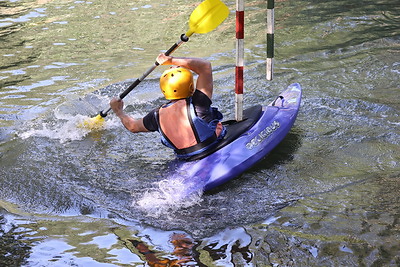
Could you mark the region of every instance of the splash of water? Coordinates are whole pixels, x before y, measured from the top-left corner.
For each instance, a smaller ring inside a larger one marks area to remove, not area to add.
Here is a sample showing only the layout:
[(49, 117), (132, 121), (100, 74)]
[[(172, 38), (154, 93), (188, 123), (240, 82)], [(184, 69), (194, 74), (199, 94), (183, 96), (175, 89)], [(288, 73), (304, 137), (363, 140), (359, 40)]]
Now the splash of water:
[(88, 134), (89, 130), (82, 127), (77, 127), (78, 124), (83, 122), (86, 116), (78, 115), (76, 116), (71, 116), (71, 118), (60, 123), (44, 122), (41, 124), (41, 128), (37, 129), (29, 129), (18, 134), (23, 139), (25, 139), (33, 136), (40, 137), (46, 137), (52, 139), (58, 139), (62, 143), (75, 140), (80, 140)]
[(44, 137), (58, 140), (62, 143), (84, 139), (90, 133), (103, 130), (112, 129), (118, 126), (118, 120), (114, 117), (107, 118), (107, 120), (102, 128), (82, 127), (85, 123), (93, 117), (81, 114), (95, 114), (95, 103), (99, 106), (105, 100), (97, 96), (89, 95), (84, 99), (80, 98), (79, 100), (73, 99), (57, 107), (53, 112), (50, 118), (42, 119), (41, 123), (35, 121), (25, 126), (17, 135), (23, 139), (25, 139), (33, 136), (38, 137)]
[(156, 217), (164, 216), (175, 212), (183, 208), (187, 208), (201, 203), (203, 191), (201, 187), (197, 190), (188, 192), (188, 188), (192, 187), (185, 183), (185, 179), (176, 177), (172, 179), (165, 179), (157, 182), (155, 188), (144, 193), (143, 197), (139, 200), (132, 203), (132, 206), (137, 206), (149, 216)]

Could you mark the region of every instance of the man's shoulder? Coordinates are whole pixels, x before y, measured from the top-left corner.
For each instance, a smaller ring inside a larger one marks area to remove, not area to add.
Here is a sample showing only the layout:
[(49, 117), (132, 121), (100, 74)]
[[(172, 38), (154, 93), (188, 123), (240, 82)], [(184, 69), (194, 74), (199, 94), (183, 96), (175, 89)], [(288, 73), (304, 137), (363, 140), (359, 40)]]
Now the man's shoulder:
[(158, 126), (156, 116), (156, 114), (159, 108), (155, 108), (146, 115), (143, 119), (143, 123), (146, 129), (150, 131), (158, 131)]
[(210, 106), (212, 103), (211, 99), (205, 94), (201, 91), (196, 89), (192, 97), (192, 101), (194, 105), (206, 106)]

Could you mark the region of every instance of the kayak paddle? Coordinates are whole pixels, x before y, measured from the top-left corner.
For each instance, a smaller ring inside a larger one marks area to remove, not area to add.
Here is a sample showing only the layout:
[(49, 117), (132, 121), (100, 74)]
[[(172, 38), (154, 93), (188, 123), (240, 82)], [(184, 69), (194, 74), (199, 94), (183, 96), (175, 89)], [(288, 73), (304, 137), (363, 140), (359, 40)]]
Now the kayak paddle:
[[(183, 42), (187, 42), (192, 34), (195, 33), (201, 34), (210, 32), (220, 25), (229, 15), (229, 9), (224, 3), (219, 0), (205, 0), (191, 13), (189, 20), (189, 30), (180, 36), (180, 40), (170, 47), (165, 53), (165, 55), (169, 55), (175, 51)], [(100, 111), (98, 115), (83, 122), (80, 126), (90, 129), (101, 129), (104, 123), (104, 119), (111, 110), (110, 106), (107, 110)], [(124, 91), (119, 95), (119, 99), (123, 99), (128, 94), (142, 81), (160, 64), (156, 61), (141, 77), (136, 80)]]

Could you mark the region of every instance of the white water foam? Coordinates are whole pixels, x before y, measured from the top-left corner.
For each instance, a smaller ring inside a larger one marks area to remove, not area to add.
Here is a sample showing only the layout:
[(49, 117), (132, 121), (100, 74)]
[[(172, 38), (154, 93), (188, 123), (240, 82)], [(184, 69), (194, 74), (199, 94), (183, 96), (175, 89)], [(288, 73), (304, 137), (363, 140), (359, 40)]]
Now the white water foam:
[(119, 119), (114, 116), (106, 117), (103, 128), (94, 130), (83, 126), (84, 122), (94, 117), (94, 114), (99, 114), (99, 107), (108, 107), (109, 103), (109, 97), (95, 94), (89, 94), (84, 97), (79, 97), (74, 95), (68, 96), (66, 101), (54, 109), (51, 114), (44, 118), (39, 118), (29, 123), (25, 124), (19, 132), (18, 136), (24, 139), (31, 137), (44, 137), (58, 140), (62, 143), (71, 141), (82, 140), (89, 134), (97, 131), (113, 129), (120, 126)]
[(187, 188), (192, 188), (184, 183), (184, 178), (175, 178), (171, 179), (165, 179), (155, 183), (155, 188), (144, 193), (143, 197), (139, 200), (132, 203), (132, 206), (138, 206), (149, 216), (159, 218), (157, 217), (173, 214), (173, 212), (183, 208), (187, 208), (195, 205), (199, 205), (202, 200), (202, 196), (203, 192), (202, 188), (189, 192)]
[[(78, 113), (89, 114), (94, 110), (94, 107), (87, 102), (89, 101), (71, 101), (59, 106), (54, 110), (52, 116), (46, 119), (39, 119), (27, 124), (19, 131), (18, 136), (24, 139), (34, 136), (35, 137), (44, 137), (52, 139), (58, 139), (62, 143), (78, 140), (81, 140), (89, 134), (96, 131), (111, 129), (119, 126), (119, 119), (113, 116), (111, 117), (107, 117), (103, 128), (95, 130), (82, 126), (84, 122), (92, 118), (94, 116), (83, 115)], [(99, 98), (97, 101), (101, 101)]]
[[(57, 123), (53, 122), (42, 122), (41, 125), (36, 125), (35, 128), (25, 129), (19, 132), (18, 136), (24, 139), (34, 136), (35, 137), (45, 137), (51, 139), (58, 139), (62, 143), (68, 142), (70, 141), (81, 140), (85, 137), (90, 133), (94, 132), (93, 130), (80, 126), (91, 117), (87, 116), (81, 115), (67, 115), (63, 114), (62, 118), (55, 118), (58, 119)], [(118, 121), (114, 118), (110, 118), (105, 121), (103, 130), (107, 129), (111, 129), (118, 126)]]
[(19, 136), (24, 139), (34, 136), (39, 137), (46, 137), (52, 139), (58, 139), (62, 143), (75, 140), (80, 140), (88, 134), (89, 130), (82, 127), (77, 127), (78, 123), (83, 122), (85, 118), (89, 118), (85, 116), (80, 116), (76, 115), (78, 116), (72, 117), (72, 115), (70, 119), (56, 125), (53, 123), (47, 123), (45, 122), (41, 124), (41, 128), (37, 129), (30, 129), (23, 132), (19, 133)]

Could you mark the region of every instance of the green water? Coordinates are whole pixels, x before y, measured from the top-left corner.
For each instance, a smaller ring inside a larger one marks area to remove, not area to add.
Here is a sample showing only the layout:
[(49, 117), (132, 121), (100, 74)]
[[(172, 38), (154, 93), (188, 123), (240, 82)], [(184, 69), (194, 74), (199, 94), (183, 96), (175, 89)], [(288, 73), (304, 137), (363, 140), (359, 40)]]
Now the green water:
[[(11, 266), (153, 266), (180, 259), (182, 266), (400, 266), (400, 165), (400, 101), (400, 3), (396, 1), (280, 1), (275, 3), (275, 75), (273, 81), (265, 81), (266, 37), (266, 1), (247, 1), (245, 15), (245, 106), (268, 103), (292, 82), (299, 82), (303, 88), (303, 101), (295, 126), (285, 139), (270, 155), (244, 174), (214, 191), (176, 203), (163, 182), (174, 155), (159, 144), (157, 133), (130, 135), (113, 115), (108, 116), (105, 131), (91, 132), (75, 127), (80, 121), (108, 107), (108, 101), (151, 66), (159, 53), (169, 48), (187, 29), (188, 16), (200, 2), (196, 1), (27, 1), (0, 1), (0, 265)], [(227, 20), (213, 32), (202, 35), (195, 34), (174, 53), (179, 56), (194, 56), (208, 58), (213, 63), (215, 84), (214, 102), (228, 119), (233, 117), (234, 101), (235, 31), (235, 1), (225, 2), (232, 12)], [(162, 102), (157, 81), (164, 68), (160, 66), (126, 98), (126, 109), (134, 116), (142, 116)], [(161, 200), (148, 193), (153, 191), (172, 199), (163, 209), (145, 209)]]

